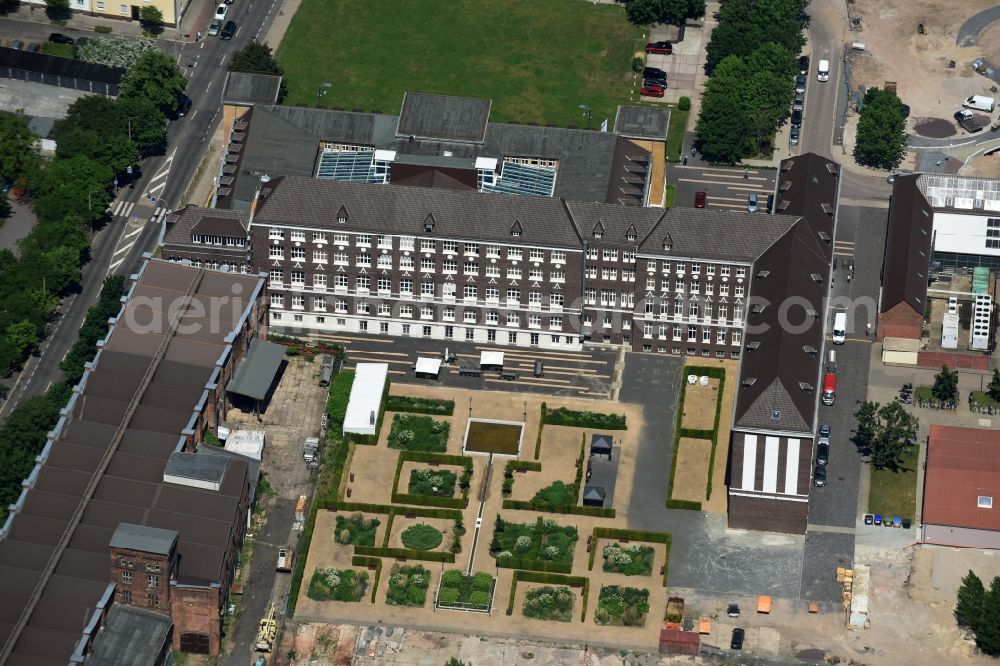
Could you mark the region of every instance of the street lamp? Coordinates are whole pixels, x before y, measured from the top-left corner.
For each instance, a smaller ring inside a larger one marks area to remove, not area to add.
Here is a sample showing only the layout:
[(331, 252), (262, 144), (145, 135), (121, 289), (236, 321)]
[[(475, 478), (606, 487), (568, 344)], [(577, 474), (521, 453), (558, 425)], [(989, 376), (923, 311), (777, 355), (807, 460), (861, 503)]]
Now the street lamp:
[(320, 104), (321, 98), (325, 97), (332, 85), (330, 82), (322, 82), (317, 88), (317, 106), (321, 105)]
[(589, 104), (581, 104), (577, 107), (582, 110), (583, 110), (588, 122), (587, 127), (588, 130), (592, 129), (592, 112), (591, 108)]

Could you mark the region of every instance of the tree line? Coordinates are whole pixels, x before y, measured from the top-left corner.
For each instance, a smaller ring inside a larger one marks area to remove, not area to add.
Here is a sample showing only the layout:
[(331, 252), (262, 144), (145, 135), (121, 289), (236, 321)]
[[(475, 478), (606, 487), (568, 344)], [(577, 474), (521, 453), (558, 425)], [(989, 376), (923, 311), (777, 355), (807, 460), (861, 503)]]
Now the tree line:
[(977, 648), (985, 654), (995, 657), (1000, 656), (1000, 576), (996, 576), (992, 579), (989, 590), (985, 589), (983, 582), (971, 569), (963, 579), (957, 594), (957, 601), (954, 611), (954, 616), (958, 625), (969, 632), (974, 637)]
[(36, 150), (37, 138), (29, 129), (25, 115), (0, 112), (0, 170), (5, 184), (33, 208), (37, 221), (30, 234), (19, 242), (19, 254), (0, 249), (0, 375), (16, 371), (38, 346), (61, 298), (79, 288), (82, 266), (88, 261), (91, 234), (106, 222), (116, 177), (122, 186), (137, 176), (140, 159), (163, 152), (166, 145), (166, 117), (175, 111), (186, 82), (171, 58), (157, 51), (143, 53), (123, 81), (118, 99), (93, 95), (80, 98), (70, 106), (66, 118), (55, 124), (56, 155), (50, 159), (41, 158)]
[(805, 12), (809, 0), (727, 0), (721, 4), (716, 28), (706, 49), (706, 71), (710, 76), (706, 83), (701, 110), (696, 127), (696, 148), (711, 162), (734, 163), (768, 150), (777, 127), (788, 114), (794, 94), (794, 77), (797, 73), (797, 58), (805, 42), (803, 30), (809, 20)]

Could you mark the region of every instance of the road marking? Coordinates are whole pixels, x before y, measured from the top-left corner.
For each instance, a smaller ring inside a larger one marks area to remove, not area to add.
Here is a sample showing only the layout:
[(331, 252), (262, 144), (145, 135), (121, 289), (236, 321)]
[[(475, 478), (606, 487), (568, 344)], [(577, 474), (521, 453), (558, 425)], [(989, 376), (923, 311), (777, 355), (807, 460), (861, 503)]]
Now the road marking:
[(111, 264), (108, 271), (108, 276), (112, 273), (124, 262), (125, 258), (124, 256), (123, 258)]
[(831, 526), (814, 524), (807, 524), (807, 532), (820, 532), (831, 533), (852, 534), (856, 534), (856, 528), (852, 527)]
[(191, 114), (189, 117), (189, 121), (193, 119), (196, 115), (198, 111), (198, 109), (195, 109)]
[(130, 243), (123, 246), (116, 250), (113, 255), (113, 258), (122, 253), (129, 250), (133, 247), (134, 243)]
[(122, 236), (121, 240), (126, 240), (139, 233), (143, 230), (144, 227), (139, 227)]

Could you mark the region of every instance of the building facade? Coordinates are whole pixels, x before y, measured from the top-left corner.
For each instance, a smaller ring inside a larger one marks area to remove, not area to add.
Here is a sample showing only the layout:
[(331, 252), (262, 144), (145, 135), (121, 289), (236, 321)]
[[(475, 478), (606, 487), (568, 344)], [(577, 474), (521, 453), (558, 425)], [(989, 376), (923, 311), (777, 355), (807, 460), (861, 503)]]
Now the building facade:
[[(140, 9), (147, 6), (153, 6), (161, 10), (164, 25), (172, 27), (177, 25), (190, 0), (143, 0), (139, 2), (123, 2), (112, 0), (68, 0), (69, 10), (97, 17), (121, 20), (140, 21)], [(41, 8), (47, 7), (44, 0), (27, 0), (27, 4)]]

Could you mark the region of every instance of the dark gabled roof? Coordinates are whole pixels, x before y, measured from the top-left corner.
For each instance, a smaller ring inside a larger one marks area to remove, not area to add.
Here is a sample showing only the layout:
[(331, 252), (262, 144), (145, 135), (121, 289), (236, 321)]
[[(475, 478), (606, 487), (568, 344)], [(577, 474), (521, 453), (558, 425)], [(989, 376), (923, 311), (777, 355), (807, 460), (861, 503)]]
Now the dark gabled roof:
[(671, 112), (670, 108), (658, 107), (641, 107), (622, 105), (617, 109), (614, 125), (614, 133), (620, 136), (633, 139), (665, 141)]
[(229, 392), (248, 397), (257, 400), (264, 400), (267, 395), (282, 364), (286, 348), (281, 345), (255, 338), (251, 343), (246, 355), (243, 359), (225, 389)]
[[(660, 208), (646, 208), (585, 202), (567, 201), (566, 206), (576, 225), (578, 234), (596, 244), (607, 245), (616, 245), (635, 248), (657, 225), (667, 212)], [(595, 229), (600, 229), (603, 233), (599, 240), (594, 237)], [(629, 240), (630, 229), (634, 229), (637, 237), (633, 240)]]
[(398, 137), (406, 138), (410, 137), (434, 139), (449, 141), (483, 143), (492, 102), (484, 98), (471, 98), (443, 95), (407, 92), (404, 96), (396, 133)]
[(927, 304), (928, 271), (933, 233), (933, 210), (918, 188), (918, 175), (896, 177), (894, 184), (890, 205), (884, 265), (881, 312), (886, 312), (899, 303), (905, 303), (922, 317)]
[(224, 86), (222, 102), (226, 104), (249, 105), (277, 103), (280, 92), (282, 77), (278, 75), (240, 72), (228, 72)]
[(168, 251), (164, 253), (169, 255), (169, 248), (173, 246), (195, 247), (209, 250), (223, 255), (228, 254), (245, 256), (246, 248), (227, 246), (212, 246), (193, 243), (192, 236), (196, 234), (238, 238), (247, 238), (249, 233), (249, 213), (245, 211), (205, 208), (191, 204), (167, 215), (162, 244)]
[(613, 445), (613, 441), (610, 435), (602, 434), (593, 434), (591, 441), (591, 450), (610, 451)]
[[(783, 161), (778, 174), (779, 200), (789, 202), (775, 214), (762, 216), (794, 222), (792, 228), (760, 256), (753, 264), (746, 313), (747, 331), (744, 340), (733, 427), (804, 433), (811, 433), (818, 399), (824, 326), (825, 298), (828, 294), (833, 248), (834, 218), (839, 190), (839, 165), (812, 153)], [(801, 305), (786, 309), (780, 307), (790, 299)]]
[[(310, 224), (315, 226), (361, 232), (426, 236), (423, 223), (430, 215), (434, 221), (431, 236), (441, 238), (509, 242), (511, 225), (518, 220), (522, 226), (521, 243), (578, 249), (580, 240), (563, 202), (556, 198), (487, 194), (438, 189), (333, 181), (289, 176), (272, 180), (262, 187), (257, 211), (252, 222), (253, 226)], [(352, 212), (348, 221), (341, 225), (332, 213), (343, 206)]]
[(178, 535), (176, 531), (126, 523), (121, 523), (115, 530), (109, 543), (110, 547), (133, 550), (164, 555), (169, 555), (177, 541)]
[(124, 664), (155, 664), (164, 649), (170, 650), (168, 639), (172, 624), (169, 616), (142, 608), (120, 604), (114, 604), (93, 641), (85, 660), (86, 666), (120, 666)]
[[(667, 210), (654, 230), (646, 236), (639, 248), (640, 255), (711, 259), (722, 261), (753, 262), (795, 223), (795, 218), (746, 212), (687, 208), (674, 208)], [(664, 241), (669, 235), (671, 250), (664, 250)]]
[(583, 498), (585, 500), (594, 500), (603, 502), (606, 497), (606, 492), (604, 488), (599, 486), (593, 486), (589, 485), (584, 487)]

